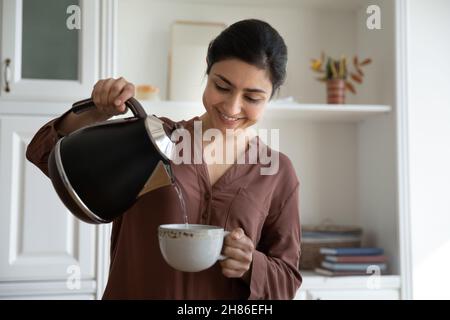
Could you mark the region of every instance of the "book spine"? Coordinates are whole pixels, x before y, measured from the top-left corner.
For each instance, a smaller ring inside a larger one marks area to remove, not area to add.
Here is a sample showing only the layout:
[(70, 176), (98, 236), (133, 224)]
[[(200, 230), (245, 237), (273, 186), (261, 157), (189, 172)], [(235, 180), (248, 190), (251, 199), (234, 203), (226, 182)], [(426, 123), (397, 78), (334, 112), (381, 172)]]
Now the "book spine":
[(369, 269), (370, 268), (376, 267), (380, 269), (380, 271), (385, 271), (386, 269), (386, 264), (382, 263), (383, 264), (372, 263), (374, 264), (368, 263), (363, 263), (365, 264), (357, 263), (332, 263), (324, 261), (322, 263), (322, 267), (326, 268), (330, 270), (336, 270), (343, 271), (341, 270), (356, 271), (365, 271)]
[(361, 263), (367, 263), (371, 262), (378, 263), (382, 263), (387, 262), (387, 257), (383, 255), (371, 256), (342, 256), (326, 255), (325, 258), (326, 261), (335, 262), (341, 262), (356, 263), (360, 262)]
[(352, 256), (357, 255), (355, 256), (368, 255), (380, 255), (384, 254), (383, 249), (377, 248), (321, 248), (319, 252), (323, 254), (334, 255), (343, 255)]

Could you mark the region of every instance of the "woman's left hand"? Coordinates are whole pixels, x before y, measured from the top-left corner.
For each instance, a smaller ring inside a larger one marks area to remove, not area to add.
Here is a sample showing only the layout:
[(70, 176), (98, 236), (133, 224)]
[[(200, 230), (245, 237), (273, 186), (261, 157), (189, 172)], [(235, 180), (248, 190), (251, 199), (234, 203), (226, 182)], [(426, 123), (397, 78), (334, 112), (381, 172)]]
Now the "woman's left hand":
[(223, 249), (222, 254), (228, 257), (224, 260), (220, 261), (223, 275), (229, 278), (244, 278), (244, 280), (248, 280), (248, 272), (251, 267), (253, 257), (254, 245), (251, 239), (245, 235), (243, 228), (236, 228), (229, 234), (225, 238), (224, 248)]

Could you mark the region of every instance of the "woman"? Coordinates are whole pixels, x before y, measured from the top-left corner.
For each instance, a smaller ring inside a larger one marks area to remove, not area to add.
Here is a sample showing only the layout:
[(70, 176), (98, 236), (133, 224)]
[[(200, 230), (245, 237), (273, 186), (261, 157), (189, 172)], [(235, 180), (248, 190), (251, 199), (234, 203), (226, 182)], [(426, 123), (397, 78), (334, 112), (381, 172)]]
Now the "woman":
[[(225, 239), (223, 252), (228, 258), (203, 271), (195, 273), (185, 273), (173, 269), (166, 264), (160, 252), (156, 232), (158, 226), (167, 223), (181, 223), (182, 216), (176, 191), (170, 186), (157, 189), (140, 197), (134, 206), (113, 222), (111, 241), (111, 262), (108, 282), (103, 299), (137, 298), (162, 299), (292, 299), (301, 283), (298, 267), (300, 251), (300, 229), (298, 203), (299, 184), (290, 160), (283, 154), (269, 151), (279, 156), (278, 172), (270, 175), (262, 175), (260, 170), (263, 166), (260, 162), (252, 164), (235, 164), (237, 155), (247, 154), (250, 141), (263, 145), (259, 138), (250, 136), (243, 149), (238, 149), (231, 163), (172, 164), (172, 169), (185, 195), (189, 223), (219, 225), (232, 232)], [(192, 133), (195, 121), (201, 121), (202, 130), (217, 129), (224, 133), (230, 128), (234, 134), (226, 138), (226, 145), (243, 135), (249, 136), (251, 126), (260, 120), (268, 102), (283, 82), (286, 74), (287, 49), (281, 36), (267, 23), (257, 20), (243, 20), (230, 26), (210, 43), (207, 55), (207, 83), (203, 96), (206, 113), (198, 117), (178, 123)], [(86, 125), (106, 120), (113, 116), (126, 112), (125, 101), (134, 95), (134, 86), (123, 78), (98, 81), (94, 87), (92, 96), (97, 108), (79, 115), (74, 114), (69, 111), (41, 128), (27, 148), (27, 158), (48, 175), (47, 166), (48, 155), (58, 138)], [(176, 125), (172, 120), (161, 118), (170, 125)], [(204, 144), (206, 152), (214, 142)]]

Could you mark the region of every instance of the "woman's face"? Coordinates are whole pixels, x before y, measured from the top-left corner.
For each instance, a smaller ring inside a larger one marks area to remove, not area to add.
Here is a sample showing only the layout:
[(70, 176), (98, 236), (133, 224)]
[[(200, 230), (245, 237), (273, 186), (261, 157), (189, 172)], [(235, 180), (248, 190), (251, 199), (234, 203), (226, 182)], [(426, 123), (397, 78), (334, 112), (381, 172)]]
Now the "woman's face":
[(263, 70), (237, 59), (230, 59), (217, 62), (211, 67), (206, 87), (203, 96), (203, 102), (208, 114), (208, 119), (211, 127), (219, 129), (223, 132), (227, 129), (244, 129), (256, 123), (262, 116), (266, 105), (270, 98), (272, 91), (272, 85), (266, 70)]

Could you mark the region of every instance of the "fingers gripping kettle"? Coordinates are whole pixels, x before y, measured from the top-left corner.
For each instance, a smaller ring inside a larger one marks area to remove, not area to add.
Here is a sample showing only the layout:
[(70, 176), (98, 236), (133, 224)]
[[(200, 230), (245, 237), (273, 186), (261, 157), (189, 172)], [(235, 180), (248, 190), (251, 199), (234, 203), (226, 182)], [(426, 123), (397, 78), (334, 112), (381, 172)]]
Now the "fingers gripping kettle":
[[(107, 121), (85, 127), (77, 130), (59, 140), (50, 154), (48, 164), (50, 178), (57, 193), (64, 204), (77, 218), (89, 223), (103, 223), (110, 222), (131, 207), (139, 196), (158, 187), (170, 185), (173, 181), (169, 163), (176, 145), (170, 140), (171, 128), (155, 116), (148, 116), (143, 108), (136, 99), (132, 98), (126, 102), (126, 106), (133, 112), (134, 117)], [(78, 114), (95, 107), (92, 99), (87, 99), (75, 103), (72, 108), (73, 112)]]

